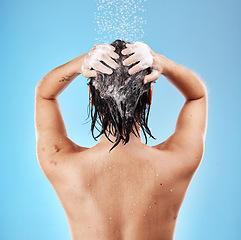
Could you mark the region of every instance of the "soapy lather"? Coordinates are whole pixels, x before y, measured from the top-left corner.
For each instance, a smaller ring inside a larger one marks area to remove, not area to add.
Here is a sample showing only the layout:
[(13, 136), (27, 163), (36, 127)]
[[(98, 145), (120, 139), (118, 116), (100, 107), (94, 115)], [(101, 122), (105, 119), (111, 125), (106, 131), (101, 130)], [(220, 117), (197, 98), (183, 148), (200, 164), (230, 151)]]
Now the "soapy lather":
[[(96, 44), (87, 55), (84, 60), (82, 67), (82, 72), (92, 71), (90, 70), (93, 69), (96, 71), (99, 71), (105, 74), (113, 74), (113, 69), (117, 69), (118, 65), (113, 59), (119, 58), (118, 54), (114, 52), (116, 48), (106, 43), (103, 44)], [(126, 49), (122, 50), (122, 55), (131, 55), (123, 61), (123, 65), (129, 66), (134, 63), (138, 63), (128, 70), (129, 74), (132, 75), (153, 65), (153, 57), (151, 53), (151, 50), (148, 45), (142, 42), (136, 42), (134, 43), (126, 44)], [(152, 74), (155, 74), (155, 69), (152, 69)], [(103, 61), (107, 66), (102, 63)], [(96, 75), (97, 77), (97, 72)]]
[(133, 54), (125, 60), (124, 60), (123, 64), (127, 66), (131, 65), (132, 63), (140, 61), (139, 62), (138, 64), (137, 64), (128, 71), (130, 72), (128, 73), (133, 74), (141, 70), (143, 70), (147, 68), (152, 66), (153, 62), (153, 57), (151, 53), (150, 49), (148, 45), (142, 42), (136, 42), (132, 44), (127, 44), (127, 48), (121, 51), (123, 55)]
[[(114, 52), (115, 48), (109, 44), (105, 43), (106, 44), (96, 44), (88, 53), (84, 60), (82, 67), (82, 71), (90, 71), (92, 67), (93, 69), (101, 72), (107, 74), (112, 74), (113, 72), (111, 68), (115, 69), (119, 66), (118, 65), (112, 58), (119, 58), (118, 54)], [(109, 67), (105, 66), (101, 61), (105, 62)]]
[[(141, 93), (139, 92), (144, 90), (141, 80), (138, 84), (133, 85), (133, 78), (128, 75), (124, 82), (120, 82), (120, 77), (122, 73), (123, 68), (116, 70), (112, 78), (107, 78), (107, 80), (103, 80), (103, 75), (102, 77), (98, 77), (92, 80), (92, 84), (96, 90), (98, 90), (101, 98), (111, 102), (113, 99), (120, 114), (122, 118), (127, 118), (131, 117), (134, 113), (134, 108), (126, 105), (128, 102), (129, 90), (134, 88), (138, 85), (137, 89), (133, 92), (138, 95)], [(131, 68), (126, 67), (125, 69), (129, 69), (129, 72), (136, 68), (136, 72), (140, 71), (152, 66), (153, 62), (153, 58), (149, 46), (144, 43), (136, 42), (132, 44), (126, 44), (126, 48), (122, 51), (123, 55), (130, 55), (125, 59), (122, 55), (121, 57), (128, 66), (134, 63), (139, 62)], [(112, 58), (119, 57), (119, 55), (114, 52), (115, 48), (113, 46), (105, 44), (98, 44), (90, 53), (86, 60), (85, 64), (90, 69), (93, 68), (97, 70), (96, 66), (99, 64), (108, 69), (112, 72), (113, 71), (100, 62), (100, 59), (110, 66), (112, 65), (104, 60), (104, 54), (110, 61), (110, 59), (118, 65)], [(102, 73), (106, 73), (99, 68), (98, 70)], [(107, 74), (111, 74), (110, 72)]]

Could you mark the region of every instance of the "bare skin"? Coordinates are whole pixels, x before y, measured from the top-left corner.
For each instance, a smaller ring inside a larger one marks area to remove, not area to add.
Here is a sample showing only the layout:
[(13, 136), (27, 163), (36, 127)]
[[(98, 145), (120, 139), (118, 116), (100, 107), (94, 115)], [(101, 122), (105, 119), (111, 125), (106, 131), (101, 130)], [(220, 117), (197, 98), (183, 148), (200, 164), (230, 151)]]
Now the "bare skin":
[[(154, 59), (154, 66), (155, 72), (145, 77), (144, 82), (155, 80), (162, 74), (182, 93), (186, 100), (177, 120), (175, 132), (164, 142), (152, 147), (145, 145), (141, 139), (131, 134), (129, 142), (125, 145), (120, 144), (109, 153), (112, 145), (104, 135), (96, 146), (89, 148), (80, 147), (68, 138), (58, 103), (58, 96), (80, 73), (86, 77), (95, 76), (96, 72), (83, 66), (88, 54), (84, 54), (48, 73), (38, 84), (36, 88), (36, 109), (35, 120), (37, 143), (37, 157), (41, 168), (56, 192), (66, 214), (71, 234), (73, 240), (93, 240), (97, 239), (110, 240), (173, 240), (178, 213), (191, 180), (201, 161), (203, 154), (207, 120), (207, 94), (206, 89), (199, 77), (188, 69), (175, 63), (163, 56), (152, 52)], [(138, 56), (130, 60), (125, 62), (126, 66), (137, 61)], [(93, 69), (104, 71), (103, 66), (99, 65)], [(124, 53), (132, 50), (131, 46)], [(132, 69), (132, 74), (139, 69)]]

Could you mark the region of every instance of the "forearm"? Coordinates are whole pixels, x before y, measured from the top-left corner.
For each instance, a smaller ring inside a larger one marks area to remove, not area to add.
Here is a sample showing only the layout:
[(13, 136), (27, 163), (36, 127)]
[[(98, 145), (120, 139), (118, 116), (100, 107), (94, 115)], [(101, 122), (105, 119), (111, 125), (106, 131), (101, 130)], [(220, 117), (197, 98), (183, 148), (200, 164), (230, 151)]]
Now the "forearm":
[(36, 87), (36, 94), (39, 94), (42, 98), (49, 99), (56, 99), (63, 90), (80, 74), (79, 70), (81, 65), (81, 60), (82, 54), (74, 59), (52, 70), (43, 77), (38, 83)]
[(160, 57), (164, 58), (165, 66), (162, 74), (180, 91), (187, 101), (188, 100), (192, 100), (199, 99), (203, 97), (207, 94), (206, 88), (204, 84), (198, 76), (193, 72), (187, 68), (176, 63), (172, 61), (161, 55)]

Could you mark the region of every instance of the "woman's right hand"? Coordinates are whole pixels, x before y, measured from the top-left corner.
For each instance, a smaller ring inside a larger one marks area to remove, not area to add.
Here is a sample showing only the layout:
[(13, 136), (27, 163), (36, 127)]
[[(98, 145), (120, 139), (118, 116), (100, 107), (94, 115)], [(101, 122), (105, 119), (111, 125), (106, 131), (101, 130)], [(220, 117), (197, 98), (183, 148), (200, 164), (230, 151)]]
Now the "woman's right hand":
[[(118, 54), (113, 51), (115, 51), (115, 47), (106, 43), (102, 44), (96, 44), (89, 52), (82, 55), (81, 54), (81, 59), (80, 64), (81, 62), (80, 72), (83, 76), (87, 78), (92, 77), (97, 77), (98, 73), (96, 72), (99, 71), (106, 74), (112, 74), (113, 72), (114, 71), (110, 68), (116, 69), (119, 65), (112, 59), (116, 59), (120, 57), (119, 56)], [(109, 67), (105, 66), (101, 61), (105, 62)]]
[(126, 47), (128, 47), (121, 51), (123, 55), (128, 55), (132, 53), (135, 53), (123, 61), (124, 66), (129, 66), (139, 61), (139, 63), (129, 69), (129, 74), (132, 75), (140, 71), (149, 67), (151, 67), (152, 70), (150, 74), (145, 76), (143, 80), (144, 85), (145, 84), (152, 81), (156, 81), (160, 76), (163, 72), (164, 67), (166, 58), (162, 55), (158, 54), (151, 50), (151, 49), (147, 44), (140, 42), (136, 42), (132, 44), (126, 44)]

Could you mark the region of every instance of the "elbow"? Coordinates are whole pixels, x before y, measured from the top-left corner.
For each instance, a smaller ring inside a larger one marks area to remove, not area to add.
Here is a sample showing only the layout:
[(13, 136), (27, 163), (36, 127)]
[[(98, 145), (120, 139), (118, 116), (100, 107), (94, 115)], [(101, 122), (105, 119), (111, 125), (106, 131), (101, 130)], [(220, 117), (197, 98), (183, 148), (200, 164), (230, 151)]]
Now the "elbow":
[(203, 81), (202, 83), (203, 93), (203, 97), (207, 97), (208, 95), (208, 91), (207, 87), (204, 83)]
[(43, 87), (42, 84), (43, 86), (43, 78), (39, 81), (38, 82), (35, 87), (35, 92), (39, 93)]
[(41, 84), (42, 86), (41, 80), (36, 84), (35, 89), (35, 96), (38, 97), (44, 98), (42, 88)]
[(207, 98), (208, 94), (208, 90), (206, 85), (201, 77), (198, 73), (194, 72), (193, 72), (197, 80), (197, 88), (195, 89), (199, 89), (196, 91), (198, 91), (198, 95), (197, 99), (203, 98)]
[(35, 88), (35, 98), (39, 98), (44, 99), (44, 97), (41, 90), (40, 84), (38, 83)]
[(35, 89), (35, 95), (40, 95), (40, 91), (41, 81), (40, 81), (36, 84)]
[(50, 95), (50, 97), (47, 93), (46, 95), (46, 91), (43, 91), (44, 89), (42, 85), (42, 80), (41, 80), (36, 84), (35, 89), (35, 96), (38, 97), (43, 98), (41, 99), (52, 100), (56, 100), (58, 96), (54, 95)]
[(199, 87), (198, 85), (197, 88), (196, 92), (191, 94), (191, 96), (190, 96), (186, 99), (187, 101), (190, 100), (188, 101), (192, 100), (207, 99), (208, 94), (208, 90), (204, 82), (200, 79), (199, 83)]

